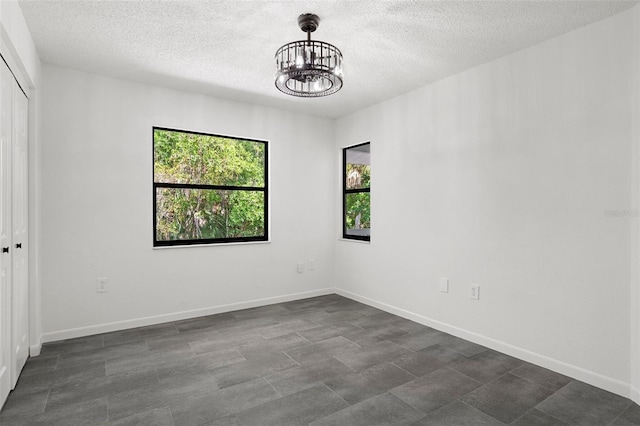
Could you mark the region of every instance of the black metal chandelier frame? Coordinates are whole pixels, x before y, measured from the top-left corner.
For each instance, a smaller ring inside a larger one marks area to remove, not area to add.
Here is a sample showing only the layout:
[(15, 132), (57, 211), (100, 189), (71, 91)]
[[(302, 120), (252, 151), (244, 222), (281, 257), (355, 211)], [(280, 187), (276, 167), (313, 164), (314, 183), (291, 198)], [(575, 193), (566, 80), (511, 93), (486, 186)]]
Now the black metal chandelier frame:
[(276, 66), (276, 76), (275, 85), (281, 91), (289, 95), (300, 97), (320, 97), (330, 95), (340, 90), (343, 84), (342, 54), (338, 48), (328, 43), (311, 39), (311, 33), (317, 29), (320, 20), (318, 16), (313, 14), (302, 14), (298, 19), (298, 23), (302, 31), (307, 32), (307, 39), (288, 43), (279, 48), (275, 54)]

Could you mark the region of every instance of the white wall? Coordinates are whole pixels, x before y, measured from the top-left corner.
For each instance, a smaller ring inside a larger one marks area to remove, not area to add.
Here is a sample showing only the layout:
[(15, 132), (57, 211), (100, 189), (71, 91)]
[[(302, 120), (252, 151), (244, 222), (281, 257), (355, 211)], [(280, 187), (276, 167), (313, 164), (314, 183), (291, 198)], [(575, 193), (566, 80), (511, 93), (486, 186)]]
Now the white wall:
[[(638, 309), (637, 281), (631, 284), (631, 247), (631, 225), (638, 217), (608, 217), (605, 211), (637, 208), (637, 198), (632, 205), (632, 147), (638, 142), (633, 133), (633, 102), (638, 99), (637, 44), (633, 38), (639, 21), (637, 8), (337, 120), (334, 165), (341, 147), (370, 140), (372, 156), (372, 243), (336, 242), (336, 287), (345, 294), (625, 395), (631, 392), (631, 308)], [(470, 282), (480, 284), (480, 301), (471, 300), (468, 295)], [(438, 292), (438, 277), (449, 277), (450, 293)], [(637, 302), (629, 305), (632, 288)], [(632, 362), (638, 363), (637, 344)]]
[[(333, 170), (326, 166), (333, 161), (333, 124), (331, 120), (227, 101), (45, 65), (43, 69), (42, 214), (42, 272), (44, 341), (244, 307), (331, 291), (333, 272), (333, 241), (328, 237), (334, 229), (332, 186)], [(271, 217), (270, 243), (161, 249), (152, 249), (152, 126), (158, 126), (269, 140)], [(295, 265), (315, 258), (316, 269), (298, 275)], [(108, 277), (108, 293), (96, 294), (96, 277)]]

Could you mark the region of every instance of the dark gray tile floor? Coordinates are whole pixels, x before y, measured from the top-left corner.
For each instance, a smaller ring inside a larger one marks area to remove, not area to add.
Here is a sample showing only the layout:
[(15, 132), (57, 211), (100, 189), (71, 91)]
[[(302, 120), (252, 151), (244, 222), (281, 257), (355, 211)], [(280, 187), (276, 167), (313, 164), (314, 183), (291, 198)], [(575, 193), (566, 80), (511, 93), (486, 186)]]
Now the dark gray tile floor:
[(510, 425), (525, 426), (606, 425), (619, 426), (640, 425), (640, 408), (629, 400), (509, 356), (336, 295), (331, 295), (234, 312), (46, 344), (40, 356), (29, 360), (15, 390), (10, 395), (0, 415), (0, 425), (154, 425), (265, 426), (310, 425), (370, 426), (381, 425)]

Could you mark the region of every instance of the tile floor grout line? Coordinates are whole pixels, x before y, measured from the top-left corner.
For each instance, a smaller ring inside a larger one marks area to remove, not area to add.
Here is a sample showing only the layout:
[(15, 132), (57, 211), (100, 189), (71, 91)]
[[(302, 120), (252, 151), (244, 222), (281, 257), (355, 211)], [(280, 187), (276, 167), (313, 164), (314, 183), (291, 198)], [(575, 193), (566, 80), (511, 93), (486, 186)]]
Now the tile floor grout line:
[(463, 356), (467, 359), (469, 359), (474, 356), (478, 355), (481, 353), (486, 352), (484, 351), (480, 352), (477, 354), (472, 355), (470, 356), (463, 353), (459, 351), (444, 344), (440, 343), (436, 343), (436, 344), (426, 347), (418, 351), (423, 351), (423, 350), (434, 346), (439, 345), (442, 347), (449, 349)]
[(471, 405), (459, 398), (459, 399), (455, 400), (458, 401), (465, 405), (486, 415), (504, 425), (508, 425), (509, 424), (505, 423), (479, 408)]
[(509, 424), (511, 424), (515, 423), (522, 418), (524, 418), (524, 417), (535, 409), (535, 406), (526, 411), (516, 418)]
[[(357, 346), (358, 346), (359, 349), (361, 349), (364, 347), (346, 337), (341, 335), (338, 336), (335, 337), (341, 337)], [(326, 338), (325, 340), (327, 340)]]
[[(395, 365), (395, 360), (393, 361), (391, 361), (390, 364), (393, 365), (398, 368), (405, 372), (414, 377), (414, 381), (416, 378), (423, 377), (412, 373), (409, 371), (396, 364)], [(434, 372), (436, 371), (438, 370), (434, 370)], [(431, 374), (429, 373), (428, 373), (426, 374)]]
[[(388, 392), (385, 393), (389, 393), (403, 402), (412, 408), (425, 415), (424, 416), (423, 418), (429, 415), (430, 412), (426, 412), (420, 409), (409, 402), (404, 400), (404, 399), (394, 393), (393, 394), (393, 390), (406, 384), (407, 383), (400, 385), (386, 391)], [(430, 411), (433, 412), (437, 410), (435, 410)], [(411, 382), (406, 382), (409, 383)]]
[(42, 414), (44, 414), (46, 410), (47, 406), (49, 402), (49, 398), (51, 393), (51, 386), (49, 386), (47, 390), (47, 395), (45, 399), (45, 403), (43, 407), (41, 415)]
[[(542, 409), (538, 408), (537, 407), (544, 402), (550, 398), (551, 398), (558, 392), (568, 386), (572, 383), (576, 381), (575, 380), (571, 380), (571, 381), (554, 392), (546, 398), (538, 403), (533, 407), (546, 414), (555, 418), (556, 418)], [(561, 421), (563, 420), (557, 419)]]
[(632, 402), (620, 412), (609, 424), (610, 425), (611, 425), (626, 412), (626, 411), (633, 403), (633, 401), (630, 401)]
[(468, 378), (475, 381), (475, 382), (480, 384), (481, 385), (477, 387), (479, 388), (491, 382), (492, 380), (488, 382), (482, 382), (464, 373), (459, 371), (454, 368), (452, 368), (452, 364), (450, 364), (443, 367), (451, 370)]
[(523, 377), (513, 372), (516, 370), (521, 367), (518, 367), (504, 374), (510, 374), (518, 378), (539, 386), (544, 388), (552, 392), (551, 396), (556, 392), (561, 389), (568, 385), (570, 382), (557, 389), (554, 389), (537, 382), (529, 378), (525, 377)]
[(359, 371), (355, 369), (346, 364), (340, 360), (334, 355), (332, 355), (331, 358), (336, 360), (336, 361), (340, 363), (351, 370), (354, 374), (355, 373)]
[(557, 420), (566, 425), (569, 426), (569, 424), (553, 415), (549, 413), (548, 413), (542, 409), (538, 408), (538, 405), (542, 403), (542, 400), (540, 403), (533, 407), (530, 411), (534, 409), (535, 409), (544, 414), (552, 418)]
[[(301, 335), (300, 333), (296, 331), (296, 332), (293, 333), (297, 335), (311, 344), (315, 343), (314, 342)], [(303, 331), (305, 331), (304, 329)]]
[(284, 397), (269, 381), (266, 376), (262, 376), (261, 378), (277, 393), (280, 397), (280, 398)]
[(301, 364), (296, 361), (284, 351), (281, 351), (281, 353), (282, 353), (290, 359), (298, 366), (302, 366)]
[[(320, 382), (320, 384), (328, 389), (347, 405), (347, 407), (350, 407), (357, 404), (350, 404), (345, 400), (336, 392), (324, 382)], [(337, 410), (340, 411), (342, 410)]]

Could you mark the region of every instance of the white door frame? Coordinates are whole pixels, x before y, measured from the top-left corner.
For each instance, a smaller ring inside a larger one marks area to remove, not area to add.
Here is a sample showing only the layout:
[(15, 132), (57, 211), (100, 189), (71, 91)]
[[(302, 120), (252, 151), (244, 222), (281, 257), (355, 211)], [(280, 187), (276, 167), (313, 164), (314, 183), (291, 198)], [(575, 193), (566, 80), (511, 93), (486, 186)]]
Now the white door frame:
[(12, 310), (13, 314), (12, 341), (12, 388), (14, 387), (29, 355), (29, 295), (28, 246), (28, 118), (28, 99), (16, 82), (13, 86), (13, 132), (11, 156), (12, 160), (12, 248)]
[(0, 256), (0, 407), (2, 406), (13, 386), (11, 374), (12, 368), (12, 359), (11, 350), (12, 346), (11, 327), (12, 321), (11, 298), (11, 269), (12, 263), (11, 254), (12, 236), (13, 232), (11, 228), (11, 153), (12, 119), (11, 115), (12, 107), (11, 103), (12, 95), (13, 78), (4, 62), (0, 62), (0, 69), (0, 206), (0, 245), (1, 249)]

